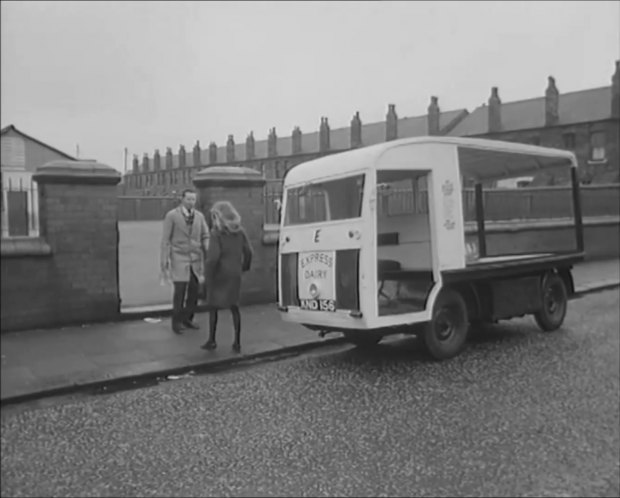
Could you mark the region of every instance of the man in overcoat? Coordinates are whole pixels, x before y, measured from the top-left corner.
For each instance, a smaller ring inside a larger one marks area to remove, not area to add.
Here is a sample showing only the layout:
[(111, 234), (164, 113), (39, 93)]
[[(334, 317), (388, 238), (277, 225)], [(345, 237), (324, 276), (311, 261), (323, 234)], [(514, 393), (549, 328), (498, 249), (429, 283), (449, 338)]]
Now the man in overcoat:
[(169, 273), (174, 286), (172, 328), (175, 333), (181, 334), (183, 328), (199, 329), (193, 321), (198, 299), (199, 283), (204, 283), (204, 262), (209, 240), (209, 231), (203, 214), (195, 209), (196, 199), (196, 194), (193, 190), (187, 189), (183, 191), (180, 205), (176, 208), (169, 211), (164, 218), (161, 246), (161, 273)]

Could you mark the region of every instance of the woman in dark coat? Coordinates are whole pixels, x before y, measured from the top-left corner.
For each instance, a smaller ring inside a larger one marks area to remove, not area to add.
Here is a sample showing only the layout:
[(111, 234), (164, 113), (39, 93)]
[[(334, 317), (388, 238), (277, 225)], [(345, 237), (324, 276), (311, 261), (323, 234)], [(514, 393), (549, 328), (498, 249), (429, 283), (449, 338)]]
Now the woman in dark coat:
[(207, 305), (210, 311), (209, 330), (209, 337), (206, 343), (200, 347), (204, 349), (216, 349), (216, 332), (219, 309), (230, 309), (232, 314), (235, 334), (233, 348), (236, 352), (240, 352), (240, 335), (241, 321), (239, 307), (239, 300), (242, 272), (250, 270), (252, 255), (252, 249), (246, 234), (241, 225), (241, 217), (229, 201), (221, 201), (214, 204), (211, 210), (211, 219), (212, 225), (205, 265), (205, 276), (207, 292)]

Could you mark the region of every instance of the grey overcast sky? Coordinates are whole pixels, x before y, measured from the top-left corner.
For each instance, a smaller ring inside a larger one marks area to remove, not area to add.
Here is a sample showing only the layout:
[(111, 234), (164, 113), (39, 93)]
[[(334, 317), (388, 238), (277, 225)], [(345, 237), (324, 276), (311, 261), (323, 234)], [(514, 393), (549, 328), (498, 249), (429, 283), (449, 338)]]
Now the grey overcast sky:
[(252, 129), (257, 140), (265, 139), (270, 127), (276, 127), (278, 137), (289, 135), (296, 124), (306, 133), (318, 129), (321, 116), (327, 116), (332, 129), (347, 125), (358, 109), (363, 123), (384, 120), (388, 103), (394, 103), (399, 117), (425, 115), (431, 94), (438, 96), (441, 109), (473, 108), (487, 101), (492, 86), (498, 86), (503, 102), (543, 96), (549, 74), (555, 76), (560, 93), (609, 85), (620, 50), (620, 2), (282, 2), (130, 2), (36, 2), (1, 1), (1, 125), (13, 124), (24, 132), (72, 155), (80, 146), (80, 157), (96, 159), (122, 171), (125, 146), (129, 151), (128, 168), (133, 154), (153, 153), (157, 147), (163, 155), (168, 145), (176, 153), (181, 143), (190, 151), (197, 139), (205, 149), (211, 140), (223, 146), (231, 133), (239, 144)]

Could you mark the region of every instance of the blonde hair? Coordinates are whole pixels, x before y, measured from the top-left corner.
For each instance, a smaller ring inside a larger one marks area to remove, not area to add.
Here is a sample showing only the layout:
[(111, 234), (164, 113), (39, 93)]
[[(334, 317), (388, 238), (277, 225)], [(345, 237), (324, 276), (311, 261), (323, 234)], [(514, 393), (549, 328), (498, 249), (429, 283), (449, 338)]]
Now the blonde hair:
[(211, 215), (213, 220), (213, 224), (215, 228), (221, 231), (226, 230), (230, 232), (238, 232), (241, 228), (241, 218), (238, 212), (232, 204), (228, 201), (218, 201), (211, 207)]

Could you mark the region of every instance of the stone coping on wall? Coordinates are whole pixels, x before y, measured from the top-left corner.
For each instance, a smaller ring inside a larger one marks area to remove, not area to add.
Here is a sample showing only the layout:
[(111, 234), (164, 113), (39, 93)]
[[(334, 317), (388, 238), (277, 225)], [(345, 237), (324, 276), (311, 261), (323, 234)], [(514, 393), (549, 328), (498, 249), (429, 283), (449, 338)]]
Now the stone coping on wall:
[[(540, 230), (567, 227), (574, 226), (574, 218), (558, 218), (554, 219), (524, 220), (499, 221), (485, 222), (485, 233), (502, 232), (515, 232), (527, 230)], [(620, 216), (614, 215), (609, 216), (589, 217), (583, 219), (583, 226), (595, 226), (620, 224)], [(279, 237), (279, 224), (263, 224), (263, 237), (262, 241), (264, 245), (276, 245)], [(465, 233), (470, 234), (477, 233), (477, 226), (476, 222), (466, 222), (465, 227)]]
[(40, 183), (84, 184), (117, 185), (121, 180), (121, 173), (112, 167), (93, 161), (84, 161), (56, 160), (47, 163), (37, 168), (33, 176), (34, 180)]
[(51, 246), (41, 237), (12, 237), (10, 238), (2, 238), (0, 242), (0, 254), (2, 258), (33, 256), (48, 256), (52, 254)]
[(266, 181), (263, 174), (251, 168), (239, 166), (212, 166), (201, 170), (194, 176), (193, 181), (194, 185), (199, 188), (208, 186), (223, 187), (263, 186)]

